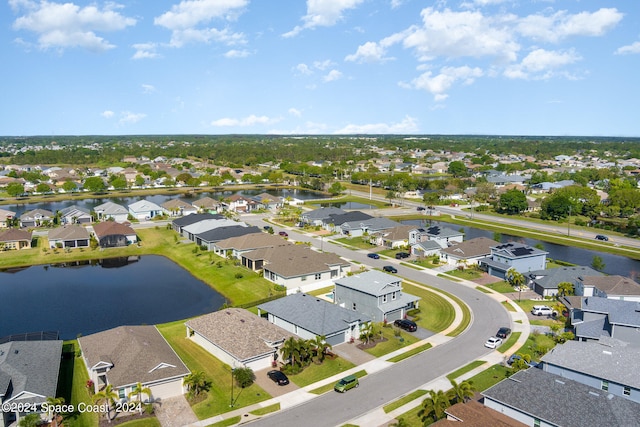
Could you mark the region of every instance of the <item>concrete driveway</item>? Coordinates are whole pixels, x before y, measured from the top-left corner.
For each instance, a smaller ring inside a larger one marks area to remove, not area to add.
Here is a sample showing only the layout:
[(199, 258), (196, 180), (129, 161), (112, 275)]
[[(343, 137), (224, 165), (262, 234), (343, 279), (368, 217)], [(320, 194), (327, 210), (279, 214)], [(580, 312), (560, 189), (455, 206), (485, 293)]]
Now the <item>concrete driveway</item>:
[(298, 389), (299, 387), (292, 382), (285, 386), (281, 386), (272, 381), (267, 375), (268, 372), (274, 368), (269, 368), (255, 372), (256, 382), (262, 389), (273, 397), (281, 396), (282, 395)]

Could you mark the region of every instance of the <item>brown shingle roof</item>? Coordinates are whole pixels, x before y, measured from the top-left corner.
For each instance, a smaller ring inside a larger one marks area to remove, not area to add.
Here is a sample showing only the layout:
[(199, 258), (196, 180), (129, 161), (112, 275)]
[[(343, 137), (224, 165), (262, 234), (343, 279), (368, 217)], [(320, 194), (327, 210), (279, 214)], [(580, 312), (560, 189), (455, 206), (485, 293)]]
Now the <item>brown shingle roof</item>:
[(100, 238), (110, 235), (123, 235), (127, 236), (136, 234), (134, 230), (130, 227), (126, 225), (118, 223), (114, 221), (106, 221), (94, 225), (93, 228), (96, 235)]
[(496, 246), (497, 242), (494, 240), (484, 237), (479, 237), (455, 244), (442, 250), (442, 252), (459, 258), (472, 258), (491, 254), (491, 247)]
[(272, 248), (257, 249), (259, 250), (249, 252), (245, 255), (249, 259), (264, 259), (266, 264), (264, 268), (286, 278), (324, 272), (329, 271), (329, 265), (349, 265), (349, 262), (345, 261), (335, 254), (316, 252), (305, 246), (297, 245), (291, 245)]
[(83, 226), (75, 225), (65, 225), (65, 226), (53, 229), (48, 232), (48, 236), (49, 240), (68, 240), (89, 239), (89, 233)]
[(245, 250), (289, 245), (293, 244), (278, 236), (261, 232), (259, 233), (253, 233), (241, 236), (229, 238), (216, 243), (217, 247), (222, 250), (230, 249), (241, 250)]
[(161, 205), (164, 208), (168, 210), (175, 209), (181, 209), (179, 208), (188, 209), (193, 209), (193, 205), (190, 204), (179, 199), (173, 199), (166, 202)]
[(614, 275), (610, 276), (587, 276), (582, 278), (582, 283), (587, 286), (593, 286), (602, 291), (611, 295), (640, 295), (640, 284), (629, 278), (618, 275)]
[(458, 426), (462, 425), (476, 427), (518, 427), (526, 425), (511, 418), (476, 401), (469, 401), (465, 403), (459, 403), (447, 408), (445, 412), (451, 419), (443, 419), (431, 425), (436, 426)]
[(27, 241), (31, 241), (32, 237), (32, 233), (26, 231), (15, 229), (8, 229), (0, 232), (0, 242), (4, 242)]

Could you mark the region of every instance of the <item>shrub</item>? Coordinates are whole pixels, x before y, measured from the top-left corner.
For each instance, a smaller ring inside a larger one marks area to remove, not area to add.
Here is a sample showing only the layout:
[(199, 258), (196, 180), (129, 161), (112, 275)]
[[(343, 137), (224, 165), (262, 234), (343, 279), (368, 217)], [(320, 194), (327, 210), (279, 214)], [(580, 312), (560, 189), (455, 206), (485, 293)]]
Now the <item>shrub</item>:
[(237, 272), (234, 277), (237, 279), (239, 279), (243, 278), (243, 274), (241, 272)]

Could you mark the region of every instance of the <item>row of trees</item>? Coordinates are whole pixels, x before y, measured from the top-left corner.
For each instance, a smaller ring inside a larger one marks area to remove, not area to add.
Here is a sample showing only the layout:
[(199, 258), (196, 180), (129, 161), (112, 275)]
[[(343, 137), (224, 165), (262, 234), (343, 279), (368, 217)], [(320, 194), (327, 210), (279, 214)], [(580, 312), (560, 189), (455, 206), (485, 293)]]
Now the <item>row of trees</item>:
[(313, 339), (307, 340), (300, 338), (291, 337), (285, 341), (280, 351), (284, 360), (289, 362), (282, 370), (293, 373), (298, 372), (313, 362), (318, 363), (322, 363), (326, 356), (327, 351), (333, 348), (326, 341), (326, 337), (321, 335)]

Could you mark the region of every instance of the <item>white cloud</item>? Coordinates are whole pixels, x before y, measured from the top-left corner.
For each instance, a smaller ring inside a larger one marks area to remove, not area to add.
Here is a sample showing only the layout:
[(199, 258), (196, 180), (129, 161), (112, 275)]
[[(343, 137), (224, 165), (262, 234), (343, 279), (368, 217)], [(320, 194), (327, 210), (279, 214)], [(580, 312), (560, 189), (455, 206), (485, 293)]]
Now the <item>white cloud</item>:
[(434, 95), (434, 100), (439, 102), (444, 100), (449, 97), (446, 93), (454, 84), (461, 81), (464, 84), (472, 84), (476, 78), (483, 76), (483, 72), (479, 67), (471, 68), (467, 66), (460, 67), (443, 67), (435, 77), (431, 71), (427, 71), (415, 79), (409, 84), (401, 83), (401, 86), (414, 89), (425, 90)]
[(398, 123), (394, 123), (390, 124), (384, 123), (366, 124), (362, 125), (350, 124), (341, 129), (335, 131), (334, 134), (409, 134), (418, 132), (419, 130), (416, 119), (408, 116), (405, 119)]
[(326, 60), (322, 61), (314, 61), (313, 65), (316, 69), (324, 71), (325, 70), (335, 65), (331, 60)]
[(134, 124), (138, 122), (147, 116), (146, 114), (142, 113), (134, 113), (129, 111), (125, 111), (121, 113), (119, 121), (120, 124)]
[(37, 34), (38, 38), (37, 44), (40, 49), (62, 49), (79, 47), (95, 52), (102, 52), (113, 48), (116, 46), (99, 36), (95, 32), (112, 32), (121, 30), (136, 24), (136, 20), (122, 15), (115, 10), (123, 7), (109, 1), (102, 9), (92, 5), (82, 7), (72, 3), (56, 3), (47, 1), (13, 0), (9, 2), (16, 13), (26, 13), (14, 20), (13, 29), (18, 30), (26, 30)]
[(575, 14), (570, 14), (566, 11), (558, 11), (551, 15), (541, 15), (543, 14), (530, 15), (519, 20), (517, 27), (517, 31), (524, 36), (529, 37), (536, 41), (557, 42), (570, 36), (601, 36), (616, 26), (623, 19), (623, 14), (615, 8), (602, 8), (595, 12), (582, 12)]
[(391, 0), (390, 5), (392, 9), (393, 9), (400, 7), (404, 2), (404, 0)]
[(343, 75), (340, 71), (333, 69), (327, 74), (323, 77), (324, 82), (329, 82), (334, 81), (340, 79)]
[(305, 29), (313, 29), (317, 27), (327, 27), (335, 25), (339, 21), (343, 19), (344, 11), (355, 8), (364, 1), (362, 0), (307, 0), (307, 14), (302, 18), (304, 24), (296, 27), (292, 30), (284, 34), (283, 37), (291, 37), (295, 36)]
[[(539, 80), (548, 79), (557, 75), (556, 70), (581, 60), (581, 56), (577, 54), (574, 50), (562, 51), (550, 51), (543, 49), (536, 49), (531, 52), (518, 64), (507, 67), (504, 73), (506, 77), (514, 79), (534, 79)], [(568, 77), (572, 77), (564, 73), (559, 73)]]
[(155, 43), (140, 43), (132, 45), (132, 46), (136, 51), (132, 57), (132, 59), (136, 60), (141, 59), (151, 59), (160, 57), (162, 56), (156, 52), (158, 45)]
[(252, 126), (260, 124), (269, 124), (278, 122), (281, 119), (275, 118), (270, 118), (266, 116), (261, 116), (251, 115), (241, 119), (227, 118), (222, 118), (211, 122), (211, 125), (217, 127), (232, 127), (230, 126), (245, 127)]
[(112, 118), (115, 114), (113, 111), (109, 110), (105, 110), (105, 111), (101, 113), (101, 116), (107, 119), (108, 119)]
[(249, 56), (250, 52), (246, 50), (237, 50), (233, 49), (228, 51), (224, 54), (225, 57), (230, 58), (245, 58)]
[(640, 52), (640, 41), (636, 41), (630, 45), (623, 46), (619, 48), (615, 51), (615, 54), (619, 55), (624, 54), (639, 54)]
[(243, 11), (249, 0), (183, 0), (168, 11), (154, 19), (154, 24), (169, 29), (172, 33), (170, 45), (174, 47), (180, 47), (189, 42), (220, 42), (229, 45), (246, 43), (245, 36), (241, 33), (234, 33), (227, 29), (221, 30), (206, 27), (213, 19), (222, 19), (228, 21), (234, 21)]
[(290, 108), (288, 111), (289, 114), (294, 116), (297, 117), (301, 117), (302, 113), (301, 111), (295, 108)]
[(367, 42), (360, 46), (359, 46), (355, 54), (350, 54), (345, 57), (345, 61), (364, 62), (382, 62), (391, 58), (385, 58), (386, 50), (382, 45), (374, 42)]
[(303, 63), (299, 63), (295, 68), (296, 71), (300, 74), (305, 75), (309, 75), (313, 73), (313, 72), (309, 66)]

